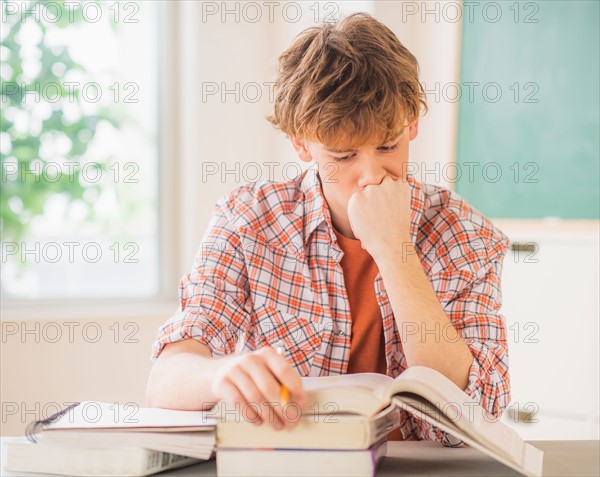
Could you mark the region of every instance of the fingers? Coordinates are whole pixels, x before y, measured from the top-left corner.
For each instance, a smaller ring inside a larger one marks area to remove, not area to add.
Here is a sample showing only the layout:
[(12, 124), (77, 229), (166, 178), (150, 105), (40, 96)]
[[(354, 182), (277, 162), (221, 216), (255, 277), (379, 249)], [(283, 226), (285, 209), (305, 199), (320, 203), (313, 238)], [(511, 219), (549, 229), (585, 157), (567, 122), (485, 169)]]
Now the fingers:
[(228, 378), (224, 378), (220, 386), (221, 392), (220, 392), (222, 400), (229, 404), (244, 403), (245, 407), (246, 416), (243, 416), (246, 420), (255, 424), (255, 425), (259, 425), (263, 422), (261, 414), (251, 405), (247, 405), (247, 401), (243, 394), (237, 386), (234, 381), (232, 381)]
[(263, 403), (263, 410), (269, 414), (263, 414), (263, 418), (267, 417), (268, 422), (272, 424), (275, 429), (283, 427), (286, 420), (283, 411), (283, 407), (286, 403), (281, 402), (281, 386), (280, 382), (271, 372), (270, 368), (265, 365), (265, 359), (259, 354), (248, 355), (244, 363), (244, 371), (248, 376), (255, 388), (260, 390), (258, 398), (262, 400), (257, 402)]
[[(285, 358), (279, 355), (271, 347), (265, 347), (258, 351), (265, 355), (267, 360), (266, 362), (272, 374), (278, 383), (286, 387), (290, 395), (291, 400), (297, 403), (300, 407), (304, 407), (307, 403), (307, 397), (302, 385), (302, 381), (299, 375)], [(279, 393), (280, 386), (276, 392)]]
[[(242, 408), (242, 417), (247, 420), (256, 424), (268, 423), (278, 430), (286, 426), (295, 425), (299, 420), (299, 412), (302, 407), (306, 406), (307, 398), (303, 388), (301, 379), (290, 363), (280, 356), (271, 347), (266, 347), (252, 353), (236, 357), (219, 373), (213, 384), (216, 396), (230, 403), (239, 403)], [(286, 387), (290, 396), (290, 403), (282, 401), (282, 386)], [(293, 411), (289, 411), (289, 419), (286, 412), (288, 405), (300, 406)]]
[(235, 402), (241, 403), (242, 409), (242, 417), (245, 419), (258, 425), (265, 422), (271, 424), (275, 430), (284, 428), (282, 415), (273, 411), (273, 407), (277, 410), (278, 406), (271, 406), (277, 402), (272, 400), (258, 381), (255, 380), (253, 376), (241, 368), (234, 368), (226, 380), (235, 386), (239, 393)]

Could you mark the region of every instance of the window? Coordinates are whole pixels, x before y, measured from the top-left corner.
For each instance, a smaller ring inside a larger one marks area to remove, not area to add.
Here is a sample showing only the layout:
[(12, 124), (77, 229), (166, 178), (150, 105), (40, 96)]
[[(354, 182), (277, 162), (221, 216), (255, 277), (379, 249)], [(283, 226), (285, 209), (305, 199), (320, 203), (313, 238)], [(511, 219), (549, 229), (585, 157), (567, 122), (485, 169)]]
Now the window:
[(1, 290), (3, 298), (27, 300), (78, 298), (149, 297), (159, 294), (159, 241), (158, 84), (159, 60), (157, 36), (159, 2), (124, 1), (94, 2), (8, 2), (2, 2), (1, 59), (0, 77), (2, 81), (0, 145), (2, 193), (0, 207), (2, 277)]

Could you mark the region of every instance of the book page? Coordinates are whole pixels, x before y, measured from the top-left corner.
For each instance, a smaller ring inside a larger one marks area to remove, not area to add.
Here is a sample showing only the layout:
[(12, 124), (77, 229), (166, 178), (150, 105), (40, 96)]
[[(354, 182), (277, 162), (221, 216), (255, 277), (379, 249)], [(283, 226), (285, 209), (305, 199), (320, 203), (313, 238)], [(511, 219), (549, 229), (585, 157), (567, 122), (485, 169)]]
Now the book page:
[[(484, 448), (488, 454), (504, 463), (511, 462), (511, 467), (519, 467), (521, 472), (526, 471), (527, 475), (536, 475), (541, 469), (543, 453), (523, 441), (517, 432), (489, 413), (474, 399), (442, 374), (430, 368), (419, 366), (415, 366), (408, 369), (389, 386), (388, 390), (393, 396), (392, 402), (416, 416), (430, 423), (478, 448)], [(467, 435), (468, 440), (462, 438)]]
[(302, 378), (303, 385), (310, 403), (304, 411), (310, 414), (336, 414), (347, 412), (371, 416), (389, 405), (389, 399), (385, 390), (395, 381), (385, 375), (373, 373), (361, 373), (348, 375), (315, 377), (306, 377)]
[(450, 401), (458, 399), (463, 399), (463, 395), (469, 397), (453, 383), (441, 373), (431, 368), (423, 366), (411, 366), (404, 371), (400, 376), (396, 377), (388, 387), (387, 391), (390, 399), (393, 395), (404, 391), (422, 395), (429, 398), (436, 398), (437, 400)]
[(411, 403), (401, 397), (397, 397), (392, 400), (398, 407), (407, 411), (415, 416), (420, 418), (463, 441), (469, 445), (486, 454), (513, 469), (527, 476), (536, 477), (542, 476), (543, 468), (543, 452), (529, 444), (522, 441), (521, 452), (516, 455), (509, 451), (503, 450), (499, 451), (485, 442), (480, 441), (461, 429), (454, 423), (450, 420), (446, 418), (439, 420), (436, 415), (435, 411), (431, 412), (431, 408), (419, 406), (419, 399), (415, 400)]
[(475, 400), (442, 374), (430, 368), (415, 366), (406, 370), (401, 376), (396, 379), (388, 391), (394, 394), (397, 398), (402, 399), (405, 392), (420, 396), (432, 404), (437, 414), (444, 414), (458, 427), (483, 444), (496, 449), (516, 458), (521, 455), (524, 443), (516, 431), (506, 425), (490, 414)]
[(116, 429), (149, 428), (174, 428), (186, 429), (190, 427), (212, 429), (216, 424), (216, 420), (209, 417), (208, 412), (200, 411), (187, 411), (156, 408), (142, 408), (134, 404), (126, 405), (120, 405), (113, 403), (86, 401), (71, 409), (53, 423), (44, 426), (44, 430), (71, 429)]
[(357, 374), (352, 374), (332, 376), (316, 377), (308, 377), (302, 378), (304, 389), (309, 392), (326, 389), (334, 389), (339, 392), (345, 388), (360, 388), (372, 391), (378, 396), (383, 398), (386, 394), (386, 390), (394, 380), (386, 375), (375, 373), (359, 373)]

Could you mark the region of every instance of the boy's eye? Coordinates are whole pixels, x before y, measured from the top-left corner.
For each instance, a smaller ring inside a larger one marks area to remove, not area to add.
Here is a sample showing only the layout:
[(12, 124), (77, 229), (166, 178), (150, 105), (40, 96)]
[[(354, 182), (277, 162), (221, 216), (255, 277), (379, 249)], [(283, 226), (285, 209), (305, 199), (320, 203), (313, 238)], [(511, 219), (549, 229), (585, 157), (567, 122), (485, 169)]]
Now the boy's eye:
[(390, 146), (382, 146), (377, 149), (385, 152), (390, 151), (396, 150), (399, 144), (398, 142), (397, 144)]
[(346, 156), (340, 157), (333, 156), (333, 158), (337, 161), (344, 161), (349, 159), (353, 157), (354, 155), (355, 154), (351, 154)]
[[(386, 152), (390, 152), (396, 150), (398, 147), (399, 143), (394, 144), (396, 145), (388, 146), (381, 146), (376, 149), (379, 151)], [(356, 154), (351, 154), (344, 156), (340, 157), (332, 156), (336, 161), (345, 161), (350, 159)]]

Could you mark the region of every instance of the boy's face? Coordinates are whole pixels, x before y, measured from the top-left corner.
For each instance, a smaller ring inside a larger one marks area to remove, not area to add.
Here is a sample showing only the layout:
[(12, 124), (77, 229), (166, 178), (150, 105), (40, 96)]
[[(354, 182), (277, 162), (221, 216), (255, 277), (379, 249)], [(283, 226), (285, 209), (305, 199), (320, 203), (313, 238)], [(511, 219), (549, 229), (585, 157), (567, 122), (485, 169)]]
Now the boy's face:
[(291, 138), (292, 143), (302, 161), (309, 162), (314, 160), (317, 165), (324, 195), (330, 208), (334, 224), (342, 233), (347, 227), (347, 208), (348, 202), (353, 194), (362, 190), (368, 185), (379, 185), (386, 175), (396, 179), (406, 175), (408, 158), (409, 142), (418, 135), (418, 118), (405, 127), (402, 133), (395, 139), (387, 143), (378, 145), (366, 145), (355, 150), (341, 151), (329, 149), (326, 145), (313, 141)]

